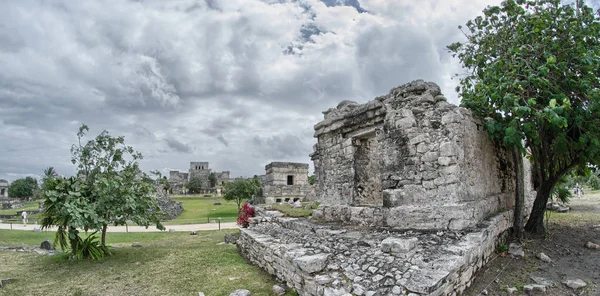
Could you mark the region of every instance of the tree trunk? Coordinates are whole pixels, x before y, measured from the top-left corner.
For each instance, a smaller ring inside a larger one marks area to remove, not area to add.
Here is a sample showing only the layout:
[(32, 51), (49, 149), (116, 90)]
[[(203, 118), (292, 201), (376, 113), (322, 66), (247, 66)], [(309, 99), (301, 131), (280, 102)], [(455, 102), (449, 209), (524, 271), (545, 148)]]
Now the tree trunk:
[(520, 243), (523, 238), (523, 218), (524, 196), (524, 182), (523, 159), (521, 153), (517, 147), (513, 151), (513, 158), (515, 174), (515, 200), (514, 217), (513, 226), (514, 232), (514, 236)]
[[(68, 232), (67, 233), (68, 237), (71, 247), (71, 252), (72, 256), (74, 256), (76, 255), (78, 240), (78, 236), (76, 228), (72, 227), (70, 227)], [(74, 233), (75, 235), (75, 239), (71, 239), (71, 233)]]
[(107, 224), (103, 224), (102, 232), (101, 237), (101, 246), (105, 247), (106, 246), (105, 243), (106, 234), (107, 228)]
[(541, 235), (545, 234), (544, 220), (544, 216), (546, 208), (547, 203), (550, 195), (553, 184), (549, 184), (549, 182), (545, 182), (540, 185), (533, 207), (527, 223), (524, 230), (533, 234)]

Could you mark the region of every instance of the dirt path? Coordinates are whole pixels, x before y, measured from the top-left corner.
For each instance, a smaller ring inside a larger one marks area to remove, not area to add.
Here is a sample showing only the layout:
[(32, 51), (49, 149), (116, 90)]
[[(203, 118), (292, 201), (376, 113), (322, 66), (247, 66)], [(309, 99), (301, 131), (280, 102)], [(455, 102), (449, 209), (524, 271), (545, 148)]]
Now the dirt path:
[[(464, 295), (485, 295), (484, 289), (491, 295), (508, 295), (507, 287), (518, 287), (519, 291), (511, 295), (524, 295), (523, 286), (534, 283), (531, 277), (541, 277), (554, 282), (554, 286), (548, 289), (543, 295), (581, 295), (600, 296), (600, 250), (586, 249), (585, 244), (589, 241), (600, 245), (600, 194), (590, 194), (580, 198), (574, 198), (570, 204), (572, 210), (567, 213), (551, 213), (549, 221), (550, 236), (544, 240), (526, 239), (524, 245), (525, 257), (517, 259), (505, 254), (496, 254), (494, 259), (479, 271), (471, 287), (466, 291)], [(568, 279), (580, 279), (586, 282), (587, 286), (576, 290), (567, 287), (562, 282)], [(551, 258), (553, 262), (547, 263), (536, 258), (536, 254), (542, 252)]]
[[(172, 229), (177, 232), (182, 231), (194, 231), (215, 230), (219, 229), (219, 223), (207, 223), (205, 224), (195, 224), (173, 225), (165, 225), (168, 232)], [(158, 232), (162, 231), (153, 226), (147, 228), (140, 226), (111, 226), (107, 228), (107, 232)], [(39, 229), (40, 225), (33, 224), (29, 224), (25, 226), (21, 224), (8, 224), (0, 223), (0, 229), (24, 230), (31, 231), (35, 229)], [(224, 222), (220, 224), (220, 229), (234, 229), (238, 228), (237, 222)], [(53, 231), (57, 228), (50, 228), (49, 231)]]

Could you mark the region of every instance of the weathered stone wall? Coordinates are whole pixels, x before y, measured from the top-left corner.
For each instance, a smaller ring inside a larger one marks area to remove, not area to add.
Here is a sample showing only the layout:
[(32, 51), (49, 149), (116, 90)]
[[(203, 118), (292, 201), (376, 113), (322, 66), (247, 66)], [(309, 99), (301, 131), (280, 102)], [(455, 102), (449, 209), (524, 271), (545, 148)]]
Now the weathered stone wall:
[(323, 205), (316, 214), (323, 219), (343, 221), (368, 225), (423, 229), (460, 229), (473, 226), (486, 217), (513, 206), (514, 196), (514, 174), (510, 154), (495, 146), (490, 140), (481, 122), (473, 116), (469, 110), (447, 103), (436, 84), (422, 81), (415, 81), (390, 90), (390, 94), (361, 105), (354, 102), (345, 101), (323, 113), (325, 119), (314, 127), (318, 142), (312, 155), (317, 177), (317, 199)]
[(156, 185), (156, 197), (159, 207), (163, 212), (167, 214), (166, 220), (174, 219), (182, 213), (184, 209), (182, 203), (171, 199), (161, 185)]
[(7, 198), (8, 196), (8, 186), (9, 184), (7, 180), (1, 179), (0, 180), (0, 199), (3, 198)]
[(511, 225), (512, 213), (508, 211), (484, 221), (479, 228), (466, 232), (443, 231), (422, 233), (414, 232), (359, 231), (312, 224), (298, 219), (267, 217), (256, 217), (249, 229), (241, 229), (241, 235), (237, 242), (238, 246), (244, 257), (276, 277), (301, 295), (370, 295), (459, 295), (469, 286), (476, 271), (489, 260), (494, 251), (499, 235)]
[[(305, 201), (312, 200), (314, 195), (312, 187), (308, 184), (308, 171), (309, 165), (301, 163), (281, 162), (273, 162), (265, 166), (266, 174), (262, 190), (265, 202), (270, 203), (281, 202), (291, 200), (298, 200)], [(293, 180), (293, 185), (288, 185), (288, 176), (292, 176)]]
[(230, 171), (224, 171), (220, 172), (216, 172), (217, 184), (217, 186), (222, 185), (223, 185), (226, 183), (231, 181), (230, 175)]

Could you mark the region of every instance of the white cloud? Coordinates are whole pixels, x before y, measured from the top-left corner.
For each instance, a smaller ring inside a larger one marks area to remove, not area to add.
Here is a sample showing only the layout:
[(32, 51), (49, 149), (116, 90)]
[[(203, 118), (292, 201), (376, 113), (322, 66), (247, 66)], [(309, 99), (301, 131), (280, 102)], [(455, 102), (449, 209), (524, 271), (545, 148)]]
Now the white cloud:
[(301, 0), (114, 1), (110, 5), (101, 1), (43, 1), (27, 0), (0, 2), (0, 174), (0, 178), (13, 179), (17, 176), (41, 173), (45, 167), (54, 166), (62, 173), (73, 173), (69, 152), (79, 123), (90, 125), (92, 136), (105, 129), (116, 135), (124, 135), (127, 142), (146, 156), (141, 165), (145, 170), (187, 168), (189, 161), (209, 161), (216, 170), (230, 170), (233, 176), (263, 174), (265, 164), (273, 160), (310, 162), (308, 156), (314, 142), (313, 127), (322, 117), (322, 111), (346, 99), (364, 102), (389, 91), (392, 87), (420, 78), (437, 82), (452, 101), (457, 102), (451, 77), (459, 68), (446, 52), (445, 46), (462, 38), (456, 27), (478, 14), (485, 6), (499, 1), (465, 1)]

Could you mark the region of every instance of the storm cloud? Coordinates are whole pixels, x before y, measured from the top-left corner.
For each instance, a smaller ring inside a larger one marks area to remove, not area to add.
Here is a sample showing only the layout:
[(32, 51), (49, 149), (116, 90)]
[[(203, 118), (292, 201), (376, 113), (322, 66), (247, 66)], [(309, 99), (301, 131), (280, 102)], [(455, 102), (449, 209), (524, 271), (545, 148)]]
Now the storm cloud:
[(488, 4), (499, 4), (500, 0), (399, 1), (377, 0), (232, 0), (122, 1), (23, 1), (0, 1), (0, 164), (0, 178), (11, 180), (24, 176), (41, 174), (44, 168), (52, 166), (61, 174), (74, 174), (69, 149), (76, 140), (77, 129), (83, 122), (91, 127), (90, 138), (105, 129), (112, 134), (125, 136), (126, 143), (143, 153), (142, 168), (148, 170), (187, 169), (189, 161), (209, 161), (215, 170), (230, 170), (233, 176), (264, 174), (264, 165), (271, 161), (290, 161), (311, 162), (307, 154), (312, 153), (314, 125), (323, 118), (321, 112), (343, 100), (368, 101), (398, 85), (417, 79), (436, 81), (450, 100), (457, 104), (452, 75), (460, 70), (456, 61), (449, 57), (444, 46), (463, 39), (457, 26), (476, 16)]

